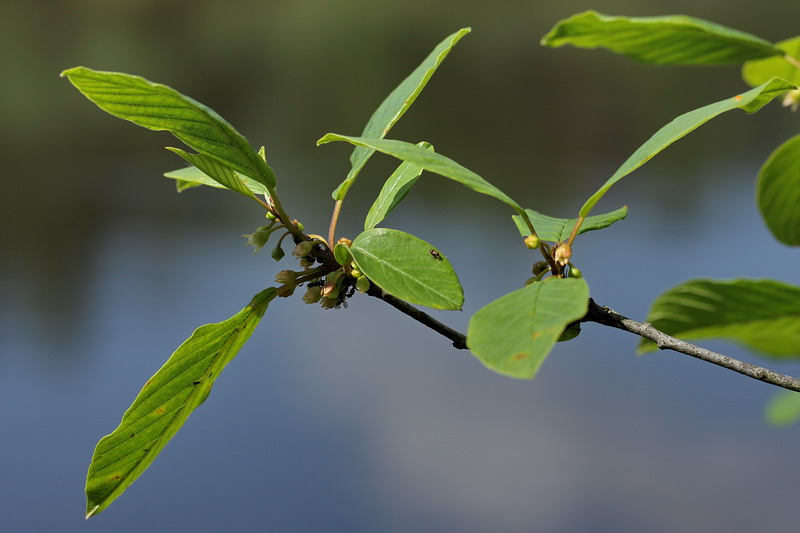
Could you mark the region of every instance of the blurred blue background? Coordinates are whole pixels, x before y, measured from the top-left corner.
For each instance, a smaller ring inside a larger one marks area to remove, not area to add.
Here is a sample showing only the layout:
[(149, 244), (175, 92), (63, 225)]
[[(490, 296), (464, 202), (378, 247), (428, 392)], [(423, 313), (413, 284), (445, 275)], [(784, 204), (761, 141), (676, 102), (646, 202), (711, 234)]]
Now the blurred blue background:
[[(254, 256), (241, 238), (264, 221), (258, 207), (232, 194), (200, 189), (178, 195), (161, 173), (184, 165), (162, 147), (178, 141), (107, 116), (57, 75), (75, 65), (134, 73), (172, 86), (219, 111), (257, 146), (265, 143), (285, 206), (313, 232), (325, 233), (332, 205), (330, 192), (347, 172), (350, 148), (338, 143), (315, 148), (315, 140), (330, 131), (356, 135), (379, 102), (444, 36), (468, 24), (474, 31), (459, 44), (391, 137), (432, 142), (438, 150), (481, 174), (524, 205), (557, 216), (569, 216), (653, 132), (679, 114), (745, 90), (737, 68), (651, 68), (599, 51), (542, 48), (537, 43), (556, 21), (584, 9), (624, 15), (691, 14), (778, 41), (800, 33), (797, 0), (736, 1), (417, 1), (393, 2), (119, 1), (3, 2), (1, 114), (0, 277), (0, 531), (77, 531), (486, 532), (789, 531), (796, 527), (799, 427), (777, 429), (764, 424), (761, 413), (774, 388), (672, 352), (635, 357), (636, 337), (590, 324), (576, 341), (557, 346), (534, 382), (513, 381), (485, 370), (471, 355), (377, 301), (355, 297), (347, 310), (326, 312), (295, 299), (275, 303), (248, 344), (219, 380), (211, 396), (146, 473), (109, 510), (84, 522), (84, 476), (96, 441), (113, 429), (141, 386), (197, 325), (223, 320), (242, 308), (281, 269), (264, 253)], [(773, 104), (753, 116), (733, 111), (702, 127), (617, 185), (597, 211), (630, 205), (628, 220), (577, 240), (575, 262), (585, 272), (596, 301), (643, 320), (651, 301), (665, 288), (694, 277), (773, 277), (798, 284), (797, 251), (779, 246), (763, 227), (752, 197), (758, 167), (777, 145), (797, 131), (798, 117)], [(435, 314), (462, 332), (475, 310), (525, 282), (532, 258), (520, 245), (507, 207), (427, 173), (404, 204), (384, 223), (431, 241), (454, 262), (467, 292), (464, 312)], [(393, 161), (376, 155), (348, 199), (338, 234), (354, 236)], [(732, 345), (711, 342), (708, 347), (799, 376), (800, 364), (765, 361)]]

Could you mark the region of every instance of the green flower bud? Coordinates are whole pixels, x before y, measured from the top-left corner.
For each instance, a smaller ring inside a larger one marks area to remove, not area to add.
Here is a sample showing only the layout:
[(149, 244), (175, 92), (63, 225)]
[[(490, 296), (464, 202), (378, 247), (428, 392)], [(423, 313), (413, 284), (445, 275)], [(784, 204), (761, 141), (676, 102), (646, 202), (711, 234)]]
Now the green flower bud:
[(297, 244), (295, 248), (291, 254), (297, 257), (304, 257), (310, 254), (313, 248), (313, 242), (305, 240)]
[(302, 298), (303, 302), (307, 304), (311, 304), (319, 302), (322, 297), (322, 286), (314, 286), (308, 288), (306, 292)]
[(530, 235), (532, 236), (529, 236), (524, 239), (524, 243), (528, 249), (534, 249), (538, 248), (541, 242), (539, 238), (536, 236)]
[(296, 287), (295, 285), (287, 285), (289, 286), (284, 286), (279, 288), (277, 292), (277, 295), (282, 298), (287, 298), (291, 296), (294, 292)]
[(269, 211), (267, 211), (266, 215), (265, 215), (267, 219), (271, 221), (275, 221), (277, 217), (276, 216), (273, 212)]
[(321, 307), (324, 309), (328, 309), (335, 308), (337, 304), (338, 303), (336, 299), (332, 299), (324, 297), (323, 297), (320, 302)]
[(537, 276), (547, 271), (550, 267), (548, 261), (539, 261), (534, 263), (532, 267), (532, 274)]
[(275, 283), (286, 284), (293, 283), (297, 278), (297, 272), (289, 270), (282, 270), (276, 274), (275, 279)]
[(272, 251), (271, 253), (271, 257), (276, 261), (280, 261), (285, 255), (285, 253), (279, 243)]
[(350, 276), (357, 279), (358, 278), (362, 276), (362, 274), (360, 270), (356, 269), (352, 269), (349, 274), (350, 274)]
[(572, 278), (582, 278), (583, 276), (582, 272), (576, 267), (571, 266), (569, 272), (568, 276)]
[(305, 229), (303, 224), (296, 219), (295, 218), (292, 222), (298, 230), (302, 232)]
[(365, 293), (369, 290), (370, 286), (370, 282), (366, 277), (362, 275), (362, 276), (358, 277), (356, 281), (356, 288), (360, 293)]

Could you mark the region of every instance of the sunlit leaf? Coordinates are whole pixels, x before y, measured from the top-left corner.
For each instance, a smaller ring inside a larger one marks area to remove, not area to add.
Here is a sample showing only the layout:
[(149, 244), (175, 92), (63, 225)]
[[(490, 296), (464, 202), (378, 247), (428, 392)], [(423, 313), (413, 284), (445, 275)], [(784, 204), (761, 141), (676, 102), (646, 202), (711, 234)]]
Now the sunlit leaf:
[(772, 153), (761, 169), (758, 178), (756, 188), (756, 200), (762, 216), (767, 226), (775, 237), (784, 244), (795, 246), (800, 245), (800, 135), (796, 135), (783, 144)]
[(207, 397), (215, 380), (228, 362), (232, 360), (252, 333), (277, 290), (270, 288), (255, 296), (248, 306), (228, 320), (200, 327), (176, 350), (165, 364), (145, 385), (123, 417), (119, 427), (98, 442), (92, 459), (86, 480), (87, 518), (100, 513), (127, 489), (145, 470), (182, 426), (188, 417)]
[(475, 173), (452, 160), (442, 155), (413, 144), (396, 140), (354, 137), (329, 133), (316, 142), (319, 145), (335, 141), (345, 141), (360, 146), (366, 147), (414, 164), (428, 171), (456, 181), (476, 192), (493, 197), (513, 207), (519, 213), (523, 212), (522, 207), (496, 187)]
[(188, 146), (273, 189), (277, 183), (273, 171), (252, 148), (246, 139), (224, 119), (211, 109), (167, 86), (151, 82), (141, 77), (121, 73), (96, 71), (83, 67), (77, 67), (61, 72), (76, 88), (99, 107), (110, 114), (151, 130), (168, 131)]
[(634, 152), (594, 195), (587, 200), (580, 212), (580, 216), (586, 216), (605, 193), (618, 181), (635, 170), (670, 145), (711, 119), (725, 112), (735, 109), (741, 109), (748, 113), (753, 113), (757, 111), (776, 97), (795, 87), (783, 79), (773, 78), (768, 82), (746, 92), (686, 113), (676, 118), (656, 132), (653, 136)]
[[(800, 358), (800, 287), (772, 280), (755, 280), (741, 279), (725, 281), (699, 279), (689, 281), (672, 288), (661, 294), (653, 303), (646, 321), (662, 332), (689, 341), (716, 338), (730, 340), (744, 345), (763, 354), (786, 358)], [(656, 349), (655, 343), (643, 339), (639, 348), (640, 353)]]
[(381, 228), (375, 228), (363, 232), (354, 239), (349, 250), (362, 273), (386, 292), (410, 303), (439, 309), (454, 310), (460, 309), (463, 303), (463, 289), (451, 264), (445, 255), (428, 243), (414, 236), (397, 230)]
[(781, 391), (773, 396), (768, 405), (765, 413), (767, 421), (771, 424), (778, 426), (787, 426), (796, 423), (800, 418), (800, 393), (792, 391)]
[(588, 309), (589, 288), (583, 279), (565, 278), (549, 278), (507, 294), (484, 307), (474, 314), (468, 326), (467, 344), (472, 353), (486, 366), (495, 372), (517, 378), (532, 379), (553, 347), (569, 324), (583, 317)]
[[(223, 189), (228, 188), (211, 178), (196, 167), (192, 166), (164, 173), (165, 177), (175, 180), (177, 192), (182, 192), (185, 190), (200, 186), (208, 186)], [(267, 193), (266, 187), (262, 184), (245, 176), (237, 174), (237, 176), (250, 191), (257, 195), (263, 195)]]
[[(551, 217), (530, 209), (526, 209), (527, 214), (535, 227), (539, 238), (548, 241), (561, 242), (567, 239), (573, 230), (578, 219), (568, 219)], [(627, 218), (627, 206), (623, 207), (608, 213), (587, 217), (578, 231), (578, 235), (591, 231), (605, 228), (618, 221)], [(530, 232), (527, 226), (520, 216), (514, 214), (513, 219), (521, 235), (528, 236)]]
[[(796, 85), (800, 85), (800, 68), (786, 60), (785, 56), (778, 56), (765, 59), (754, 60), (746, 62), (742, 69), (742, 77), (748, 84), (754, 87), (764, 83), (775, 76), (786, 80)], [(776, 43), (776, 47), (782, 50), (787, 55), (799, 61), (800, 61), (800, 36)]]
[[(367, 138), (383, 138), (404, 113), (409, 109), (445, 58), (462, 37), (470, 32), (471, 28), (463, 28), (446, 38), (423, 60), (421, 64), (390, 93), (370, 118), (361, 135)], [(350, 156), (351, 168), (346, 178), (337, 188), (332, 195), (335, 200), (340, 200), (346, 195), (349, 188), (355, 181), (359, 172), (374, 152), (367, 146), (356, 146)]]
[[(384, 184), (378, 196), (367, 214), (364, 225), (364, 229), (371, 229), (381, 222), (407, 195), (423, 171), (422, 167), (406, 161), (401, 163)], [(417, 146), (433, 151), (432, 144), (425, 142), (420, 142)]]
[(680, 15), (635, 18), (602, 15), (594, 11), (586, 11), (559, 22), (542, 40), (542, 44), (553, 47), (568, 45), (589, 49), (604, 48), (638, 61), (654, 64), (703, 65), (735, 63), (782, 54), (781, 50), (769, 42), (750, 34), (699, 19)]

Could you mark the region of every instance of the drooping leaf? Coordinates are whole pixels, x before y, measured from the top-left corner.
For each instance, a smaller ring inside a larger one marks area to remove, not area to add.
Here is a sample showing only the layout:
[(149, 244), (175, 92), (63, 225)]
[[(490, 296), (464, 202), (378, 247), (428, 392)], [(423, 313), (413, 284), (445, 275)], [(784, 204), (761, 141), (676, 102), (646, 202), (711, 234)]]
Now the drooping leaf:
[(782, 79), (774, 78), (767, 82), (746, 92), (686, 113), (676, 118), (656, 132), (653, 136), (634, 152), (623, 164), (600, 188), (595, 194), (586, 201), (580, 212), (580, 216), (586, 216), (605, 193), (618, 181), (635, 170), (670, 145), (711, 119), (725, 112), (735, 109), (741, 109), (748, 113), (753, 113), (757, 111), (776, 97), (795, 87)]
[(463, 303), (463, 290), (456, 274), (449, 260), (432, 245), (410, 234), (397, 230), (381, 228), (374, 228), (363, 232), (354, 239), (349, 250), (354, 260), (363, 274), (386, 292), (410, 303), (439, 309), (452, 310), (460, 309)]
[[(185, 190), (200, 186), (208, 186), (223, 189), (228, 189), (210, 177), (198, 168), (191, 166), (164, 173), (165, 177), (175, 180), (177, 192), (182, 192)], [(254, 194), (259, 195), (267, 194), (267, 189), (263, 184), (244, 176), (237, 174), (238, 179)]]
[(271, 188), (275, 188), (276, 180), (273, 171), (252, 148), (247, 140), (224, 119), (211, 109), (167, 86), (151, 82), (141, 77), (121, 73), (96, 71), (85, 67), (77, 67), (61, 72), (77, 89), (100, 108), (113, 115), (149, 129), (159, 131), (168, 131), (188, 146), (200, 153), (215, 159), (229, 167)]
[(168, 147), (167, 149), (178, 155), (205, 174), (224, 188), (234, 191), (249, 197), (253, 198), (254, 194), (250, 188), (246, 186), (234, 171), (217, 160), (202, 154), (192, 154), (178, 148)]
[(728, 64), (781, 55), (781, 50), (771, 43), (753, 35), (696, 18), (678, 15), (651, 17), (619, 17), (603, 15), (590, 10), (561, 21), (542, 39), (541, 44), (556, 48), (567, 44), (582, 48), (604, 48), (638, 61), (652, 64), (697, 65)]
[(765, 413), (767, 421), (771, 424), (778, 426), (787, 426), (796, 423), (800, 418), (800, 393), (792, 391), (781, 391), (772, 397), (768, 405)]
[[(406, 161), (401, 163), (384, 184), (378, 196), (367, 214), (364, 225), (365, 230), (373, 228), (383, 220), (407, 195), (423, 171), (422, 167)], [(433, 152), (432, 144), (423, 141), (416, 145)]]
[[(434, 49), (412, 73), (406, 78), (387, 96), (370, 118), (361, 135), (367, 138), (383, 138), (404, 113), (409, 109), (445, 58), (462, 37), (470, 32), (471, 28), (463, 28), (450, 35), (437, 45)], [(345, 179), (332, 194), (334, 200), (340, 200), (344, 198), (348, 190), (356, 180), (358, 174), (374, 151), (368, 147), (356, 145), (350, 157), (351, 169)]]
[(775, 237), (783, 243), (792, 246), (800, 246), (800, 134), (784, 143), (773, 152), (762, 167), (759, 174), (756, 186), (756, 201), (762, 216), (767, 226)]
[[(762, 59), (752, 60), (745, 63), (742, 69), (742, 76), (746, 83), (754, 87), (764, 83), (775, 76), (786, 80), (796, 85), (800, 85), (800, 68), (786, 60), (784, 56)], [(800, 61), (800, 36), (776, 43), (775, 46), (794, 59)]]
[(493, 197), (511, 206), (519, 213), (525, 212), (522, 207), (496, 187), (475, 173), (452, 160), (442, 155), (413, 144), (396, 140), (355, 137), (329, 133), (316, 142), (319, 145), (335, 141), (345, 141), (358, 146), (363, 146), (414, 164), (428, 171), (456, 181), (476, 192)]
[[(737, 342), (763, 354), (786, 358), (800, 358), (800, 287), (772, 280), (758, 280), (740, 279), (729, 281), (699, 279), (689, 281), (672, 288), (663, 293), (654, 301), (646, 321), (662, 332), (689, 341), (714, 338), (720, 338)], [(655, 343), (643, 339), (639, 347), (640, 354), (656, 349)]]
[(470, 320), (467, 333), (467, 345), (474, 355), (486, 366), (495, 372), (517, 378), (532, 379), (551, 350), (569, 324), (583, 317), (587, 313), (589, 293), (588, 284), (581, 278), (549, 278), (507, 294), (480, 309)]
[(98, 442), (86, 480), (87, 518), (100, 513), (127, 489), (144, 471), (181, 427), (187, 418), (207, 397), (215, 380), (228, 362), (232, 360), (253, 331), (276, 292), (275, 288), (269, 288), (255, 296), (249, 305), (237, 314), (225, 321), (200, 327), (176, 350), (165, 364), (145, 385), (123, 417), (119, 427)]
[[(547, 241), (562, 242), (570, 236), (578, 219), (568, 219), (551, 217), (530, 209), (526, 209), (530, 219), (535, 227), (539, 238)], [(590, 216), (585, 219), (578, 231), (578, 235), (590, 231), (603, 229), (618, 221), (627, 218), (627, 205), (623, 207), (614, 211), (600, 215)], [(520, 233), (524, 237), (530, 234), (528, 227), (519, 215), (514, 215), (513, 219)]]

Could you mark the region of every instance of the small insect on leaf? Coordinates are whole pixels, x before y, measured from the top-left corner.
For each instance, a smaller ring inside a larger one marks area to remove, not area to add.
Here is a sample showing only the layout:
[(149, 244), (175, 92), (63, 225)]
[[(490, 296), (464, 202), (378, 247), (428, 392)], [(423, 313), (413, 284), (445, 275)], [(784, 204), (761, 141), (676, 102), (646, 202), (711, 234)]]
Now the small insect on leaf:
[(431, 256), (435, 259), (439, 261), (442, 261), (443, 259), (440, 253), (434, 249), (430, 249), (429, 252)]

